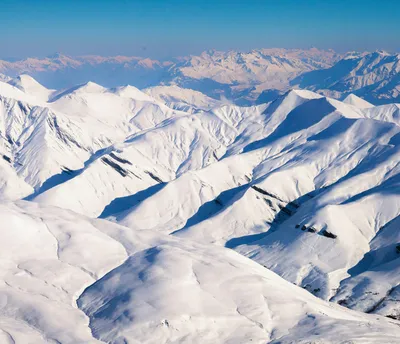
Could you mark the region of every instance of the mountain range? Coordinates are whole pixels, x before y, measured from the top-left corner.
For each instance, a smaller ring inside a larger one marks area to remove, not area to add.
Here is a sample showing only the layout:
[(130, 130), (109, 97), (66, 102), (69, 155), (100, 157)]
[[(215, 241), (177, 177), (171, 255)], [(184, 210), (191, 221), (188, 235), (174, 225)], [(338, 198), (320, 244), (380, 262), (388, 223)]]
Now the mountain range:
[(0, 73), (13, 78), (25, 73), (33, 77), (48, 88), (55, 89), (66, 89), (90, 81), (95, 82), (105, 87), (118, 87), (122, 85), (133, 85), (141, 89), (157, 86), (176, 86), (199, 91), (217, 100), (229, 101), (242, 106), (255, 105), (271, 101), (291, 88), (296, 87), (309, 90), (342, 100), (348, 95), (353, 93), (376, 105), (399, 102), (399, 77), (400, 55), (383, 52), (339, 54), (331, 50), (324, 51), (313, 48), (308, 50), (296, 49), (260, 49), (247, 52), (228, 51), (224, 52), (209, 50), (197, 56), (189, 56), (160, 61), (147, 58), (120, 56), (111, 57), (93, 56), (72, 57), (61, 54), (57, 54), (44, 58), (30, 58), (14, 61), (0, 60)]
[[(286, 72), (269, 71), (266, 62), (273, 51), (258, 51), (246, 55), (210, 52), (182, 62), (174, 83), (140, 89), (130, 86), (105, 87), (90, 81), (67, 89), (47, 88), (26, 74), (0, 80), (0, 217), (4, 225), (0, 231), (3, 258), (0, 269), (0, 342), (15, 343), (400, 343), (400, 120), (400, 104), (375, 105), (342, 89), (346, 75), (359, 73), (380, 86), (373, 89), (382, 96), (388, 89), (388, 78), (397, 70), (395, 56), (379, 53), (347, 56), (335, 63), (339, 57), (332, 53), (292, 51), (285, 57), (270, 62)], [(235, 89), (255, 87), (253, 83), (269, 83), (275, 72), (280, 75), (278, 92), (272, 101), (243, 107), (225, 98), (187, 88), (193, 80), (208, 80)], [(358, 77), (347, 79), (354, 89), (366, 92), (366, 84)], [(318, 87), (318, 92), (290, 87), (290, 83), (311, 88)], [(333, 72), (343, 64), (348, 68), (344, 74)], [(380, 73), (387, 73), (387, 78), (373, 78)]]
[(390, 102), (400, 102), (400, 54), (389, 54), (385, 52), (376, 52), (374, 53), (348, 56), (330, 68), (323, 70), (318, 70), (306, 73), (294, 79), (291, 83), (299, 87), (317, 91), (322, 94), (341, 99), (353, 93), (375, 104), (382, 104)]

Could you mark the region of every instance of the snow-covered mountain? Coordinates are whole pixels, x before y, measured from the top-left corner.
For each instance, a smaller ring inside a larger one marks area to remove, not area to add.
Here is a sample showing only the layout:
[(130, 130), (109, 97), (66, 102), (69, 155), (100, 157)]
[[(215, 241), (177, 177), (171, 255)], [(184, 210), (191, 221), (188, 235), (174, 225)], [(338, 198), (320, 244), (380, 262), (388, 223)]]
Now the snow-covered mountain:
[(197, 91), (176, 86), (158, 86), (141, 91), (133, 86), (106, 88), (92, 82), (61, 91), (47, 89), (27, 75), (0, 82), (0, 196), (0, 219), (5, 225), (0, 230), (3, 255), (1, 262), (0, 342), (13, 343), (99, 343), (311, 343), (400, 343), (400, 190), (400, 139), (399, 104), (375, 106), (354, 95), (349, 95), (343, 102), (306, 90), (290, 90), (274, 101), (256, 106), (244, 107), (213, 99)]
[[(145, 58), (126, 56), (105, 57), (99, 56), (87, 56), (73, 57), (57, 54), (44, 58), (29, 58), (18, 61), (0, 61), (0, 81), (9, 81), (10, 77), (15, 78), (22, 74), (28, 74), (50, 89), (65, 89), (91, 81), (107, 87), (116, 87), (129, 84), (139, 88), (156, 88), (151, 92), (166, 93), (173, 98), (172, 89), (162, 89), (165, 85), (198, 91), (218, 101), (229, 101), (238, 105), (247, 106), (272, 101), (292, 87), (308, 89), (340, 100), (353, 93), (375, 105), (400, 102), (399, 55), (379, 51), (372, 53), (355, 53), (339, 54), (331, 50), (305, 49), (276, 49), (259, 49), (248, 52), (208, 50), (199, 55), (182, 57), (161, 61)], [(161, 87), (161, 92), (157, 92), (157, 87)], [(175, 104), (180, 107), (188, 104)]]
[(326, 343), (337, 343), (338, 339), (358, 343), (398, 343), (400, 332), (398, 323), (379, 317), (355, 312), (321, 300), (291, 284), (254, 262), (226, 248), (204, 245), (150, 231), (136, 231), (102, 220), (90, 219), (62, 209), (42, 206), (32, 202), (19, 202), (0, 204), (0, 218), (7, 227), (1, 227), (2, 262), (0, 270), (0, 343), (69, 343), (73, 344), (102, 343), (280, 343), (319, 341)]
[(313, 90), (331, 97), (339, 98), (343, 98), (352, 93), (357, 95), (374, 104), (382, 104), (394, 102), (400, 102), (400, 54), (391, 54), (384, 52), (373, 52), (375, 53), (349, 55), (330, 68), (308, 72), (303, 74), (291, 82), (292, 85)]
[(262, 91), (274, 89), (279, 90), (286, 90), (291, 80), (300, 74), (317, 69), (328, 68), (342, 56), (332, 51), (323, 51), (313, 48), (308, 50), (292, 49), (259, 49), (246, 53), (233, 51), (225, 52), (212, 50), (205, 52), (198, 56), (192, 56), (172, 72), (176, 75), (172, 81), (183, 87), (196, 89), (215, 98), (222, 97), (232, 99), (239, 104), (248, 104), (255, 101)]
[(165, 104), (169, 107), (187, 112), (191, 112), (199, 110), (210, 110), (213, 108), (220, 106), (225, 102), (219, 101), (215, 99), (205, 95), (201, 92), (190, 89), (184, 88), (174, 85), (170, 86), (157, 86), (145, 89), (144, 92), (149, 95)]
[[(132, 203), (132, 208), (113, 215), (106, 211), (107, 216), (134, 229), (152, 229), (201, 242), (223, 245), (234, 249), (278, 273), (283, 277), (325, 299), (329, 299), (342, 294), (341, 288), (351, 279), (362, 273), (367, 273), (377, 267), (394, 277), (383, 285), (372, 281), (366, 286), (365, 279), (346, 296), (351, 299), (363, 299), (363, 303), (335, 298), (343, 304), (351, 303), (366, 312), (373, 311), (397, 318), (399, 314), (398, 301), (392, 291), (400, 282), (398, 275), (399, 258), (397, 246), (400, 240), (398, 227), (387, 225), (399, 217), (398, 168), (399, 157), (398, 144), (399, 127), (396, 119), (399, 107), (387, 105), (373, 108), (360, 108), (304, 91), (292, 91), (263, 110), (256, 120), (250, 119), (244, 132), (240, 132), (229, 144), (223, 156), (205, 168), (180, 175), (171, 182), (126, 200)], [(384, 309), (377, 306), (384, 300), (393, 300), (392, 305)], [(373, 266), (369, 257), (375, 255), (374, 250), (382, 251)], [(56, 197), (50, 196), (53, 203)]]
[(200, 91), (218, 100), (222, 97), (232, 100), (239, 104), (249, 104), (255, 101), (259, 94), (266, 89), (286, 89), (290, 80), (302, 73), (321, 68), (328, 68), (342, 56), (332, 51), (322, 51), (314, 48), (309, 50), (293, 49), (260, 49), (245, 53), (233, 51), (223, 52), (212, 50), (205, 52), (198, 56), (191, 56), (172, 59), (171, 61), (161, 61), (135, 57), (118, 56), (114, 57), (89, 56), (73, 57), (57, 54), (42, 59), (36, 58), (30, 58), (19, 61), (0, 61), (0, 72), (13, 77), (23, 74), (29, 74), (47, 87), (59, 89), (72, 87), (77, 84), (93, 81), (107, 87), (114, 87), (126, 84), (130, 84), (140, 88), (171, 84)]

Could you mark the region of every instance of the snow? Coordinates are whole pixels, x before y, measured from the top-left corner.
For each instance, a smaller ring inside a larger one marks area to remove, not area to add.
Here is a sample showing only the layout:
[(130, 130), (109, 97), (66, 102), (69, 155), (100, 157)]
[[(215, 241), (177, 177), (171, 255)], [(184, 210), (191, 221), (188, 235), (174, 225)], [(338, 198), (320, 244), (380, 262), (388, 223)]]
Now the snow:
[(203, 94), (200, 92), (189, 89), (185, 89), (175, 85), (170, 86), (158, 86), (146, 89), (143, 91), (155, 99), (174, 109), (181, 110), (192, 113), (201, 110), (207, 111), (213, 108), (221, 106), (223, 102), (220, 102)]
[[(342, 99), (353, 94), (361, 97), (371, 103), (376, 104), (383, 104), (399, 102), (400, 98), (398, 79), (398, 74), (400, 71), (400, 54), (391, 54), (380, 51), (370, 53), (356, 54), (352, 56), (347, 56), (328, 69), (321, 69), (305, 73), (296, 78), (291, 81), (291, 85), (295, 85), (302, 88), (306, 88), (323, 94), (329, 96)], [(360, 100), (355, 101), (360, 105)], [(363, 107), (368, 106), (363, 102)]]
[[(30, 75), (48, 88), (55, 89), (67, 89), (75, 85), (92, 81), (107, 87), (118, 88), (122, 85), (131, 84), (141, 89), (150, 88), (159, 88), (164, 97), (175, 98), (177, 91), (172, 86), (199, 92), (214, 99), (210, 103), (222, 100), (245, 106), (259, 104), (262, 98), (270, 100), (294, 87), (306, 88), (342, 100), (353, 93), (373, 104), (387, 104), (399, 101), (400, 89), (397, 76), (400, 70), (399, 55), (382, 51), (372, 52), (352, 52), (345, 54), (340, 54), (331, 50), (305, 49), (273, 49), (258, 49), (246, 52), (209, 50), (198, 55), (178, 57), (167, 60), (160, 60), (131, 56), (113, 56), (109, 57), (92, 55), (73, 57), (58, 53), (44, 58), (30, 58), (13, 62), (0, 60), (0, 73), (16, 78), (22, 73), (24, 78)], [(170, 99), (174, 108), (183, 110), (188, 107), (186, 99), (191, 96), (187, 94), (182, 98)], [(31, 93), (42, 94), (42, 99), (46, 100), (50, 96), (39, 87), (30, 85)], [(202, 104), (201, 108), (205, 109), (206, 103), (200, 100), (201, 96), (197, 94), (196, 99)], [(1, 81), (8, 81), (7, 77), (0, 77)]]
[(6, 75), (2, 74), (0, 74), (0, 81), (3, 82), (7, 82), (11, 80), (12, 78)]
[(362, 109), (375, 107), (372, 104), (357, 96), (353, 94), (349, 94), (343, 101), (344, 103), (349, 104)]
[[(160, 343), (175, 342), (179, 343), (254, 342), (258, 343), (271, 342), (290, 343), (295, 333), (295, 341), (319, 339), (326, 343), (337, 341), (336, 331), (345, 324), (354, 331), (341, 334), (356, 342), (367, 342), (374, 339), (385, 340), (379, 335), (374, 334), (374, 324), (367, 336), (363, 330), (356, 330), (363, 323), (355, 315), (338, 307), (320, 301), (305, 291), (300, 290), (259, 265), (226, 249), (214, 247), (203, 248), (191, 242), (182, 243), (178, 242), (154, 247), (130, 256), (124, 263), (87, 289), (78, 300), (78, 305), (90, 318), (94, 335), (105, 342), (116, 341), (138, 343)], [(392, 334), (388, 333), (387, 340), (397, 340), (396, 335), (399, 331), (394, 325)], [(302, 322), (312, 322), (312, 333), (303, 332), (308, 326), (298, 326)], [(321, 335), (317, 332), (320, 327), (325, 328)], [(147, 333), (152, 333), (150, 339)]]
[(30, 76), (26, 74), (21, 75), (8, 81), (9, 84), (16, 87), (26, 93), (37, 98), (42, 101), (46, 102), (50, 99), (55, 90), (49, 90), (39, 83), (34, 79)]
[[(307, 343), (311, 342), (400, 343), (399, 234), (400, 205), (399, 190), (400, 124), (398, 103), (375, 106), (352, 94), (342, 102), (308, 90), (291, 89), (270, 103), (247, 107), (213, 99), (199, 91), (166, 85), (140, 90), (132, 86), (109, 88), (90, 82), (60, 91), (48, 90), (29, 77), (0, 82), (0, 218), (4, 225), (0, 230), (1, 258), (0, 267), (0, 342), (11, 343), (248, 343)], [(145, 66), (156, 68), (154, 62), (144, 61)], [(72, 62), (58, 54), (54, 59)], [(314, 52), (324, 65), (324, 55)], [(102, 63), (92, 56), (89, 63)]]
[[(15, 77), (22, 73), (29, 74), (49, 88), (62, 89), (67, 89), (75, 85), (85, 83), (89, 80), (108, 87), (118, 87), (122, 85), (131, 84), (141, 89), (154, 86), (173, 85), (186, 89), (194, 89), (214, 98), (214, 102), (222, 98), (231, 100), (240, 105), (244, 105), (254, 103), (261, 92), (270, 88), (287, 90), (288, 81), (302, 73), (316, 69), (329, 67), (342, 56), (330, 50), (326, 51), (314, 49), (305, 50), (297, 49), (262, 49), (245, 52), (229, 52), (207, 51), (198, 56), (175, 57), (170, 60), (159, 60), (130, 56), (80, 56), (76, 57), (68, 56), (58, 53), (42, 59), (33, 58), (12, 62), (0, 60), (0, 72)], [(182, 109), (183, 104), (174, 104)], [(201, 95), (197, 94), (196, 98), (200, 99)]]
[[(347, 270), (358, 263), (370, 250), (369, 243), (384, 225), (399, 215), (398, 208), (399, 199), (396, 193), (380, 197), (380, 190), (384, 190), (397, 180), (398, 133), (400, 128), (390, 121), (370, 119), (370, 109), (362, 109), (306, 92), (292, 91), (268, 107), (263, 114), (267, 119), (263, 130), (268, 139), (252, 141), (248, 139), (241, 141), (240, 148), (233, 150), (228, 146), (224, 158), (205, 167), (180, 175), (155, 192), (144, 193), (141, 198), (132, 204), (131, 210), (125, 208), (121, 213), (107, 214), (112, 219), (137, 230), (152, 229), (197, 241), (228, 246), (272, 269), (288, 280), (314, 291), (321, 297), (327, 299), (334, 295), (341, 282), (349, 276)], [(334, 240), (323, 235), (325, 228), (339, 238)], [(301, 231), (301, 226), (312, 227), (315, 233)], [(236, 138), (231, 145), (238, 144)]]
[(26, 101), (30, 101), (34, 102), (38, 100), (34, 97), (28, 94), (26, 94), (18, 88), (8, 83), (1, 81), (0, 82), (0, 93), (2, 97), (8, 97), (12, 98), (16, 100)]
[[(44, 207), (32, 202), (18, 202), (0, 204), (0, 216), (9, 225), (0, 231), (3, 259), (0, 270), (1, 288), (1, 338), (6, 343), (52, 343), (94, 343), (119, 341), (156, 343), (177, 342), (241, 342), (245, 341), (264, 342), (290, 342), (294, 332), (297, 339), (317, 339), (335, 343), (339, 329), (342, 337), (355, 342), (366, 343), (381, 340), (398, 343), (399, 327), (382, 318), (365, 315), (322, 301), (286, 281), (254, 262), (228, 249), (201, 245), (187, 240), (179, 240), (149, 231), (135, 232), (107, 221), (91, 219), (58, 208)], [(367, 334), (364, 330), (366, 325), (369, 329)]]
[(85, 315), (77, 309), (75, 301), (84, 288), (92, 283), (95, 277), (101, 275), (124, 259), (125, 252), (122, 246), (104, 235), (86, 219), (81, 219), (73, 214), (54, 209), (43, 209), (36, 204), (23, 202), (15, 204), (1, 204), (0, 211), (2, 220), (9, 225), (1, 230), (2, 253), (3, 258), (0, 271), (2, 283), (1, 288), (1, 330), (11, 343), (48, 343), (52, 342), (73, 343), (98, 343), (92, 338)]

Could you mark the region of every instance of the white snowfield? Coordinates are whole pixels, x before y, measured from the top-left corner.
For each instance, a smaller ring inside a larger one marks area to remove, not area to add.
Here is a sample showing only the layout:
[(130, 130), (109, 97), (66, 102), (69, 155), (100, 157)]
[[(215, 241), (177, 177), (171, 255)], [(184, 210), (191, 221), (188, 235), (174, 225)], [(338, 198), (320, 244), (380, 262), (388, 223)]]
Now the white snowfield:
[(272, 102), (256, 106), (242, 107), (223, 101), (216, 101), (197, 91), (171, 86), (161, 86), (141, 91), (131, 86), (108, 89), (92, 82), (62, 91), (46, 89), (28, 75), (0, 82), (0, 244), (0, 343), (384, 343), (400, 343), (400, 129), (398, 104), (375, 106), (352, 94), (342, 102), (307, 90), (291, 90)]
[(44, 206), (31, 202), (17, 202), (0, 204), (0, 216), (7, 226), (1, 228), (0, 235), (2, 246), (0, 309), (0, 343), (156, 343), (289, 343), (314, 342), (335, 343), (339, 340), (363, 343), (398, 343), (400, 334), (399, 324), (381, 317), (359, 313), (318, 299), (306, 291), (293, 285), (256, 263), (226, 248), (207, 246), (150, 231), (136, 231), (102, 220), (90, 219), (62, 209)]

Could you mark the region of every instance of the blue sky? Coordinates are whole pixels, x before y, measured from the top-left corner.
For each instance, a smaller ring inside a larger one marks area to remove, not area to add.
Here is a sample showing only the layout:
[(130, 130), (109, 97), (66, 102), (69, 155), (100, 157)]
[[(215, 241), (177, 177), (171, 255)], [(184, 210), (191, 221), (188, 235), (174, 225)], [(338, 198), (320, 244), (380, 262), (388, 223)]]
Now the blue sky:
[(165, 58), (178, 55), (195, 54), (207, 49), (230, 49), (247, 50), (263, 47), (307, 48), (313, 46), (320, 48), (332, 48), (339, 51), (383, 49), (393, 51), (400, 51), (400, 0), (394, 0), (296, 0), (243, 0), (207, 0), (164, 0), (131, 1), (125, 0), (0, 0), (1, 7), (0, 34), (1, 57), (45, 56), (58, 51), (72, 55), (92, 54), (109, 55), (119, 54), (149, 56), (155, 58)]

